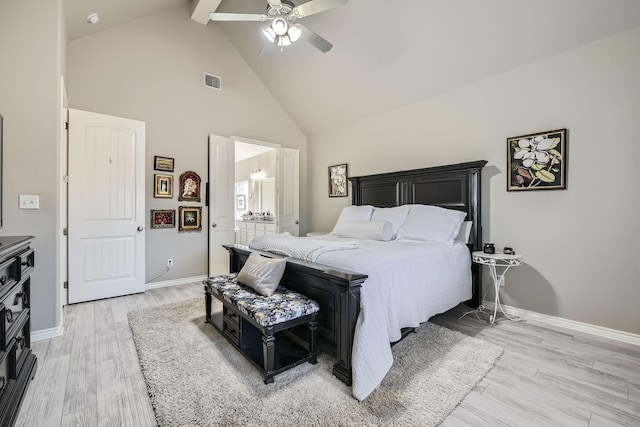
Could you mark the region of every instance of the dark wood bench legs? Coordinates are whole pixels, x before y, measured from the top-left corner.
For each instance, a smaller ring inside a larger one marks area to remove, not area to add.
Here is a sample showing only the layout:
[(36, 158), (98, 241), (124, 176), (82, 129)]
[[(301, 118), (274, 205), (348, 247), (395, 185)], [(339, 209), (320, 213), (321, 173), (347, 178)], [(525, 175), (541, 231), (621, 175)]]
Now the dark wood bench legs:
[(207, 292), (205, 292), (205, 308), (206, 312), (205, 323), (213, 323), (211, 322), (212, 304), (212, 296)]
[(264, 383), (266, 384), (275, 382), (273, 378), (275, 374), (274, 372), (275, 350), (275, 338), (273, 335), (273, 329), (269, 328), (264, 331), (265, 335), (262, 336), (263, 352), (264, 370), (265, 374)]
[(309, 363), (313, 364), (317, 364), (317, 346), (319, 329), (318, 326), (318, 322), (314, 320), (308, 323), (309, 335), (309, 345), (311, 350)]

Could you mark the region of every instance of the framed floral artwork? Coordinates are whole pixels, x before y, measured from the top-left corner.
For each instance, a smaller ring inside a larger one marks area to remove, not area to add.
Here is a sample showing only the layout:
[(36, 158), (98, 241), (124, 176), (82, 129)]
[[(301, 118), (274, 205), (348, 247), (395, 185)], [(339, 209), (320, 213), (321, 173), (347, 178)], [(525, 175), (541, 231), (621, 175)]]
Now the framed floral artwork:
[(508, 157), (507, 162), (508, 174), (507, 191), (544, 190), (565, 189), (567, 172), (566, 128), (550, 131), (507, 138), (507, 151)]
[(201, 179), (198, 174), (192, 171), (186, 171), (181, 175), (179, 179), (180, 185), (180, 193), (178, 199), (180, 201), (191, 201), (200, 202), (200, 185)]
[(341, 164), (328, 167), (329, 183), (329, 197), (344, 197), (348, 196), (347, 168), (347, 164)]
[(154, 169), (159, 171), (163, 171), (172, 172), (174, 171), (174, 160), (175, 159), (166, 157), (158, 156), (154, 156)]
[(201, 223), (202, 207), (197, 207), (179, 206), (179, 231), (201, 231), (202, 228)]
[(154, 174), (154, 198), (173, 198), (173, 175)]
[(170, 228), (175, 228), (175, 210), (157, 210), (151, 209), (151, 229)]

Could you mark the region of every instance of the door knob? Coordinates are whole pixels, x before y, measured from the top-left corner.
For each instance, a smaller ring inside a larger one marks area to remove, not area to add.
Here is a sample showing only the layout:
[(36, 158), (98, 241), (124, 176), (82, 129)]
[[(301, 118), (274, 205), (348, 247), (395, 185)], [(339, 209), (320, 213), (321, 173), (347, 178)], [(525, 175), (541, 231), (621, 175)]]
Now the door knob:
[(218, 227), (217, 226), (217, 224), (216, 223), (212, 223), (212, 228)]
[(138, 226), (137, 229), (137, 231), (141, 232), (142, 230), (143, 232), (143, 227), (142, 226)]
[(295, 224), (298, 225), (299, 223), (298, 219), (297, 221), (296, 219)]

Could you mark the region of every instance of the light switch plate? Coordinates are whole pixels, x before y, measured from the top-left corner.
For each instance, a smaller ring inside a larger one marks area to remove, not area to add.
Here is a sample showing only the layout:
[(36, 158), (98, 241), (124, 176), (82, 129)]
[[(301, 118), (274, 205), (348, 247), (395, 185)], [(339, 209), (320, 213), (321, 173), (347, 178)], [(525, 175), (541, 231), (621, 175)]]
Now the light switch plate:
[(37, 195), (20, 195), (19, 198), (19, 209), (39, 209), (39, 196)]

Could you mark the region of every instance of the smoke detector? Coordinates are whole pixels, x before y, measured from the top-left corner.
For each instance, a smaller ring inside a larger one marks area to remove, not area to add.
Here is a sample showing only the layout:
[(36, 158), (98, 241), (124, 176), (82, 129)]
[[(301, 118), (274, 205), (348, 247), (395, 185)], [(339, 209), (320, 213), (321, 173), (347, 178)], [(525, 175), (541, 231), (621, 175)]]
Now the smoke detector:
[(87, 22), (91, 24), (95, 24), (99, 22), (100, 18), (98, 13), (92, 13), (86, 18)]

